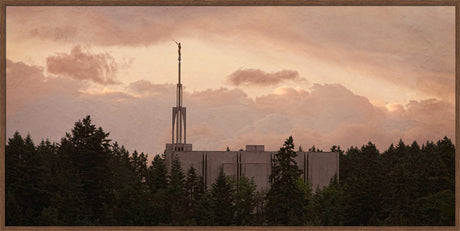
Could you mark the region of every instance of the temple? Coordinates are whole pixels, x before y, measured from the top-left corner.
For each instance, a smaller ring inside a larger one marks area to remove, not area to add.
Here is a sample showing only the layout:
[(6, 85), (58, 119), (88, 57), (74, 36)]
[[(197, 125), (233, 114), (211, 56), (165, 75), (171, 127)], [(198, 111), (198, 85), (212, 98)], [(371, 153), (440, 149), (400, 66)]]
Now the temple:
[[(253, 178), (257, 186), (257, 190), (264, 190), (270, 187), (269, 177), (271, 172), (272, 160), (277, 151), (265, 151), (264, 145), (246, 145), (245, 149), (240, 149), (240, 151), (192, 151), (192, 144), (186, 144), (186, 107), (182, 106), (181, 62), (181, 44), (177, 42), (178, 48), (178, 81), (176, 93), (176, 106), (172, 108), (172, 142), (166, 145), (165, 155), (166, 159), (166, 165), (170, 170), (173, 156), (177, 156), (180, 160), (182, 169), (186, 172), (190, 167), (194, 167), (199, 175), (203, 177), (207, 186), (210, 186), (218, 176), (221, 167), (225, 174), (234, 176), (237, 180), (242, 176)], [(295, 160), (298, 166), (303, 172), (302, 179), (311, 183), (312, 188), (321, 188), (327, 185), (334, 176), (339, 174), (339, 154), (336, 152), (297, 152), (297, 156)], [(280, 146), (283, 141), (280, 140)]]

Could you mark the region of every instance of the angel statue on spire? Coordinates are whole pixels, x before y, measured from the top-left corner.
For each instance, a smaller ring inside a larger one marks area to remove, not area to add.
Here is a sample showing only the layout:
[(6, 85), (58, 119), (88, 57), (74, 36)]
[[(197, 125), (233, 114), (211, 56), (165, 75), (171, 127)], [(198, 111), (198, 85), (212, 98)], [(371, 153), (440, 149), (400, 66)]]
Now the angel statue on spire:
[(181, 43), (174, 40), (173, 41), (177, 44), (178, 48), (178, 50), (179, 60), (181, 57)]

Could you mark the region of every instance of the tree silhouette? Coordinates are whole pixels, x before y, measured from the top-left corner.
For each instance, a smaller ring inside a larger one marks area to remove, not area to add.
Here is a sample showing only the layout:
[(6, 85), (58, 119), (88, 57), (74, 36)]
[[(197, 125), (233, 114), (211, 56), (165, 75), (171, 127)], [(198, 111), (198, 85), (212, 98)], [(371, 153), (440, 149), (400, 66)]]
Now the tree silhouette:
[(294, 149), (293, 137), (289, 137), (274, 157), (270, 179), (272, 183), (269, 191), (267, 195), (267, 220), (270, 225), (303, 225), (305, 222), (305, 215), (306, 203), (303, 191), (298, 182), (302, 173), (294, 159), (297, 155)]

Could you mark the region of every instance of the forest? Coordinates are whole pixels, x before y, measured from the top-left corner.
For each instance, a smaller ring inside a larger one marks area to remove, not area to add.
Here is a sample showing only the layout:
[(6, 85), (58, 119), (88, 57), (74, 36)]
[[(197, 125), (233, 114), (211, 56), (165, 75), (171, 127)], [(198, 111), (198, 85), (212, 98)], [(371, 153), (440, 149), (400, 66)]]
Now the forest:
[(350, 147), (345, 151), (335, 145), (330, 149), (340, 153), (340, 167), (339, 178), (335, 177), (328, 186), (321, 189), (312, 187), (301, 178), (302, 173), (293, 159), (296, 155), (296, 148), (292, 137), (287, 138), (274, 158), (270, 177), (271, 187), (266, 191), (257, 191), (253, 180), (243, 176), (238, 180), (221, 172), (212, 185), (206, 186), (195, 168), (181, 169), (179, 160), (175, 157), (168, 173), (163, 154), (157, 154), (149, 164), (147, 154), (127, 151), (123, 146), (109, 139), (109, 133), (91, 123), (91, 117), (87, 116), (75, 123), (74, 128), (57, 143), (44, 140), (36, 145), (28, 134), (25, 138), (17, 132), (7, 141), (5, 157), (6, 196), (6, 226), (280, 226), (455, 226), (455, 146), (449, 138), (445, 137), (435, 142), (429, 141), (421, 145), (414, 141), (408, 145), (401, 140), (381, 153), (371, 141), (360, 147)]

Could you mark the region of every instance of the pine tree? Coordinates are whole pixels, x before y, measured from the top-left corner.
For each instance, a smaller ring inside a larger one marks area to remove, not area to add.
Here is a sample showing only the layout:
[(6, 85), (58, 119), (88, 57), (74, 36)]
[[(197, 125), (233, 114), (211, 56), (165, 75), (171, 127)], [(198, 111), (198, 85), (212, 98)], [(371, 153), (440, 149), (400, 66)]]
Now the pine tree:
[(267, 224), (266, 221), (266, 199), (267, 191), (265, 190), (261, 190), (263, 191), (256, 191), (254, 196), (255, 204), (254, 225), (258, 226), (262, 226)]
[(11, 139), (10, 138), (6, 150), (6, 177), (6, 195), (7, 199), (6, 208), (8, 212), (6, 214), (6, 221), (7, 225), (34, 225), (34, 221), (27, 218), (36, 217), (39, 213), (40, 208), (34, 208), (39, 201), (34, 201), (35, 193), (39, 193), (40, 189), (36, 187), (37, 175), (37, 165), (33, 162), (37, 160), (37, 151), (29, 134), (24, 140), (22, 137), (17, 131)]
[(154, 194), (155, 193), (160, 190), (166, 189), (168, 181), (167, 178), (167, 170), (164, 157), (160, 155), (156, 155), (148, 169), (146, 182), (148, 186), (149, 191)]
[[(84, 201), (81, 214), (86, 218), (82, 218), (82, 222), (88, 222), (91, 224), (102, 225), (111, 223), (111, 212), (106, 211), (112, 206), (113, 195), (110, 190), (113, 186), (112, 174), (110, 168), (110, 161), (112, 154), (110, 147), (110, 139), (108, 139), (109, 133), (105, 133), (101, 127), (98, 128), (92, 124), (90, 116), (88, 116), (81, 121), (76, 122), (71, 134), (67, 133), (65, 137), (61, 141), (61, 145), (59, 149), (59, 154), (64, 158), (61, 163), (61, 170), (68, 173), (67, 178), (62, 180), (80, 182), (74, 187), (77, 187), (76, 191), (82, 194), (78, 198)], [(70, 210), (75, 209), (70, 206), (69, 207)]]
[(285, 142), (276, 155), (274, 156), (270, 178), (272, 184), (267, 196), (267, 218), (269, 225), (304, 225), (305, 223), (306, 202), (304, 193), (298, 182), (302, 173), (294, 159), (297, 155), (294, 148), (293, 138), (290, 136)]
[(114, 200), (113, 219), (113, 225), (134, 225), (135, 218), (132, 212), (136, 205), (134, 202), (133, 198), (138, 198), (133, 196), (137, 194), (136, 189), (137, 189), (136, 174), (131, 164), (132, 159), (129, 154), (129, 153), (122, 145), (121, 149), (115, 141), (112, 148), (113, 157), (110, 162), (111, 170), (114, 177), (112, 178), (117, 181), (113, 185)]
[(384, 219), (384, 223), (390, 225), (413, 225), (415, 217), (411, 215), (412, 206), (418, 196), (416, 191), (417, 185), (417, 177), (414, 171), (417, 171), (415, 160), (419, 158), (420, 150), (416, 141), (412, 146), (406, 145), (401, 139), (396, 147), (390, 146), (389, 151), (382, 154), (383, 163), (382, 167), (386, 173), (386, 177), (381, 181), (385, 189), (382, 193), (382, 210), (381, 215)]
[(170, 207), (171, 211), (170, 216), (170, 225), (184, 225), (187, 217), (186, 209), (185, 205), (186, 203), (185, 180), (185, 176), (181, 167), (179, 159), (176, 155), (174, 155), (171, 166), (171, 171), (169, 179), (168, 192), (168, 203)]
[(318, 191), (313, 195), (313, 200), (311, 204), (311, 208), (310, 223), (314, 225), (331, 226), (338, 226), (342, 225), (344, 211), (342, 209), (345, 202), (343, 196), (343, 191), (335, 176), (331, 181), (329, 185)]
[(367, 145), (363, 145), (360, 149), (354, 148), (350, 148), (346, 155), (348, 160), (347, 177), (344, 181), (344, 197), (347, 202), (344, 208), (345, 210), (344, 225), (378, 225), (382, 223), (381, 211), (382, 205), (382, 195), (383, 191), (382, 184), (383, 172), (381, 172), (382, 168), (379, 151), (373, 143), (369, 142)]
[(196, 214), (199, 202), (204, 193), (203, 178), (197, 175), (195, 168), (192, 165), (187, 172), (186, 180), (185, 181), (186, 201), (187, 217), (188, 219), (186, 223), (188, 225), (197, 225), (197, 214)]
[(170, 220), (170, 209), (168, 195), (169, 186), (166, 166), (165, 162), (164, 155), (156, 155), (151, 163), (147, 171), (147, 176), (146, 180), (148, 196), (145, 201), (148, 205), (148, 210), (147, 214), (149, 214), (147, 224), (150, 225), (158, 225), (160, 224), (165, 225), (169, 224)]
[(232, 224), (233, 220), (234, 211), (233, 198), (233, 189), (230, 181), (223, 171), (222, 166), (219, 171), (219, 174), (214, 182), (211, 187), (210, 194), (211, 192), (211, 207), (215, 216), (215, 225), (220, 225), (227, 226)]
[(55, 196), (57, 186), (55, 181), (56, 177), (56, 161), (57, 149), (56, 145), (48, 140), (44, 141), (42, 141), (37, 147), (37, 154), (32, 167), (36, 169), (34, 174), (35, 178), (34, 179), (36, 186), (39, 191), (34, 193), (35, 197), (34, 200), (36, 200), (39, 207), (40, 213), (37, 218), (35, 224), (38, 225), (59, 225), (58, 216), (58, 211), (56, 205), (52, 204), (51, 201), (54, 194)]
[(256, 192), (256, 185), (253, 179), (249, 179), (243, 175), (238, 180), (234, 180), (234, 197), (235, 213), (234, 224), (237, 225), (242, 226), (255, 225), (255, 212), (256, 200), (255, 196)]
[(195, 211), (196, 216), (195, 219), (198, 225), (203, 226), (213, 226), (217, 224), (216, 220), (216, 216), (214, 212), (212, 196), (210, 191), (205, 189), (203, 195), (198, 202), (197, 207)]

